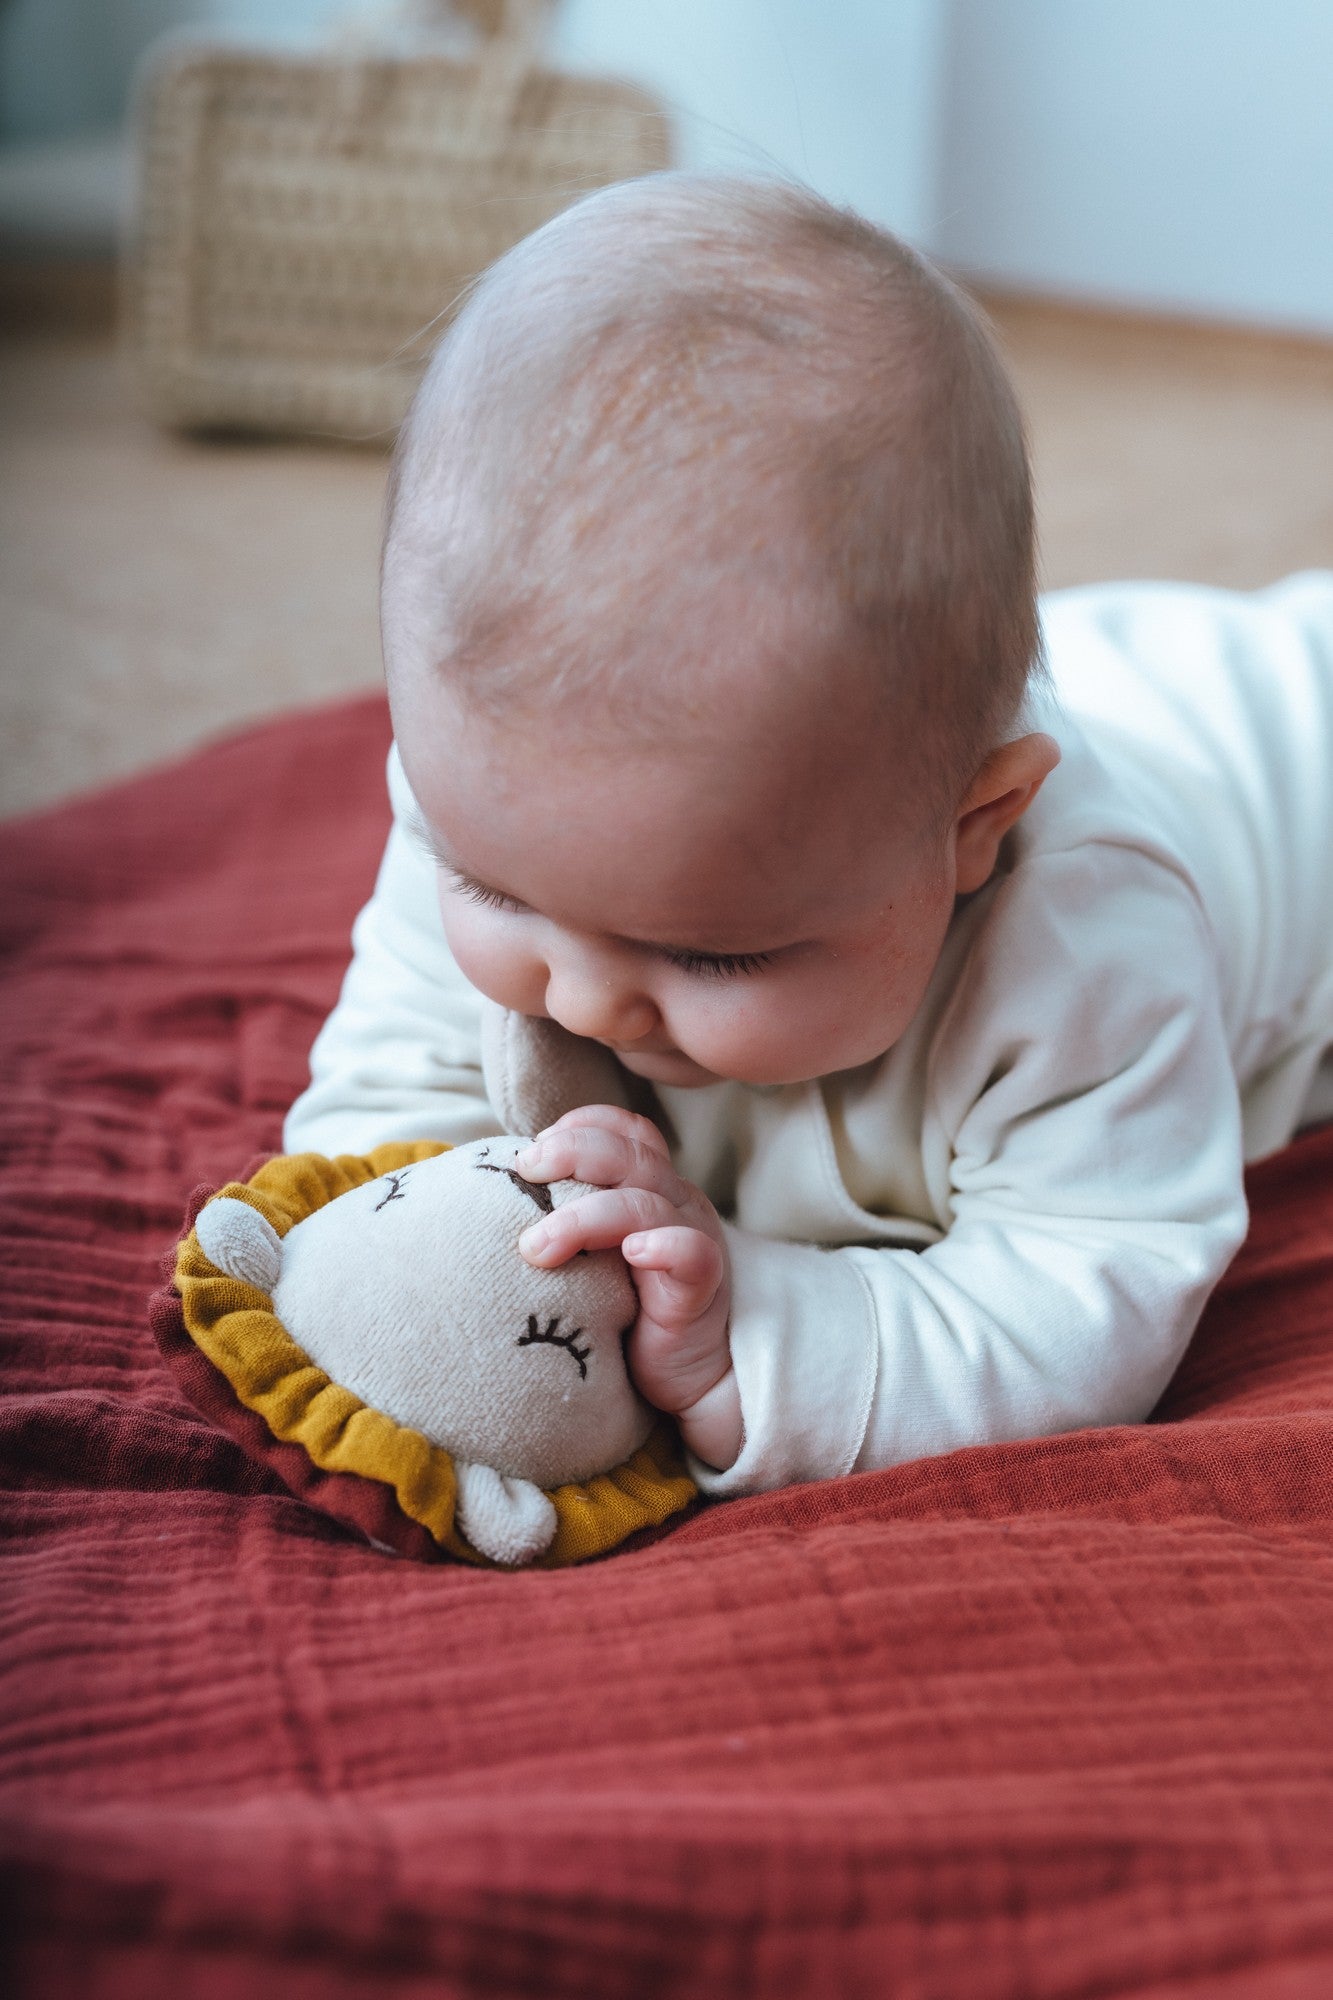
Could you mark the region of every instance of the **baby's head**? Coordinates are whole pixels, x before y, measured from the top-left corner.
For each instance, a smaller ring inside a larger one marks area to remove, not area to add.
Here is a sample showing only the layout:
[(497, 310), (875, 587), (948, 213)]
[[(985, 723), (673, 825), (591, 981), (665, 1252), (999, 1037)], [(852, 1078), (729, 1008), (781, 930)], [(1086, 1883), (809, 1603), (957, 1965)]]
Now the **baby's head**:
[(1031, 488), (1016, 401), (981, 323), (953, 287), (887, 234), (780, 183), (663, 175), (594, 194), (526, 240), (479, 281), (441, 343), (403, 428), (391, 483), (383, 578), (383, 639), (398, 745), (440, 868), (445, 930), (463, 971), (491, 998), (609, 1044), (633, 1071), (663, 1084), (791, 1082), (866, 1062), (896, 1041), (922, 999), (957, 895), (977, 889), (1057, 754), (1050, 739), (1017, 728), (1037, 650)]

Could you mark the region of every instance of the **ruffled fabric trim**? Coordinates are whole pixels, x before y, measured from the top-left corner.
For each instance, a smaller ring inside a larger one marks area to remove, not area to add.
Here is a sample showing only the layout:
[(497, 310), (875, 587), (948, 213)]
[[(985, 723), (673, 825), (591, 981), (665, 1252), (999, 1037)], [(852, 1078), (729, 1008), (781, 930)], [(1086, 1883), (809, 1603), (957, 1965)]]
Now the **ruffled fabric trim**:
[[(219, 1272), (207, 1259), (192, 1227), (178, 1246), (174, 1276), (186, 1332), (193, 1344), (280, 1444), (298, 1447), (326, 1475), (371, 1480), (390, 1490), (403, 1516), (425, 1532), (434, 1548), (481, 1566), (496, 1567), (468, 1543), (455, 1524), (456, 1484), (452, 1456), (443, 1448), (363, 1401), (329, 1377), (292, 1338), (274, 1311), (271, 1297), (258, 1288)], [(557, 1568), (603, 1554), (643, 1528), (657, 1525), (697, 1497), (674, 1434), (664, 1421), (626, 1463), (590, 1480), (549, 1490), (558, 1517), (555, 1538), (534, 1566)], [(217, 1192), (247, 1203), (264, 1215), (280, 1238), (300, 1220), (345, 1192), (397, 1169), (448, 1150), (436, 1142), (383, 1145), (365, 1156), (300, 1154), (272, 1159), (247, 1182), (231, 1183)]]

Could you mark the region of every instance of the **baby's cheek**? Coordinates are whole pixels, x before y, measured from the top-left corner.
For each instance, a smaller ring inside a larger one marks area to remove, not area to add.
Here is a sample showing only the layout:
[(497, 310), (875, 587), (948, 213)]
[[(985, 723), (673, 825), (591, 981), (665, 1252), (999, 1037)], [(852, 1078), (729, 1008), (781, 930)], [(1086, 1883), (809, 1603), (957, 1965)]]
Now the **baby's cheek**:
[(717, 995), (704, 995), (688, 1020), (682, 1015), (676, 1041), (699, 1063), (716, 1074), (761, 1087), (795, 1083), (854, 1066), (884, 1052), (894, 1037), (885, 1020), (886, 998), (878, 981), (848, 977), (846, 967), (813, 964), (785, 967), (759, 979), (748, 992), (733, 991), (732, 981)]
[(699, 996), (691, 1005), (677, 1009), (667, 1028), (676, 1044), (702, 1066), (716, 1074), (742, 1081), (769, 1082), (777, 1071), (789, 1066), (793, 1049), (802, 1039), (802, 1013), (775, 995), (721, 992)]
[(460, 903), (461, 899), (442, 889), (441, 904), (446, 941), (462, 973), (475, 988), (499, 1004), (522, 1013), (542, 1014), (548, 974), (544, 961), (522, 943), (513, 917)]

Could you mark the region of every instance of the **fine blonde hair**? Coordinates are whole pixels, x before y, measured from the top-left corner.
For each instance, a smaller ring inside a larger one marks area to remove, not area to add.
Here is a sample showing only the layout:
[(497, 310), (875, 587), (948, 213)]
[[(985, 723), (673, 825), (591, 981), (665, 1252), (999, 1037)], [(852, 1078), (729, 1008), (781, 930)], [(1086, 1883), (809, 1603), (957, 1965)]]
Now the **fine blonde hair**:
[(1019, 407), (983, 318), (957, 287), (893, 234), (782, 180), (664, 173), (589, 195), (510, 251), (472, 287), (438, 346), (399, 436), (390, 483), (383, 568), (385, 650), (391, 676), (405, 653), (443, 674), (461, 698), (493, 716), (520, 706), (610, 717), (618, 732), (653, 738), (677, 709), (662, 692), (704, 694), (719, 670), (709, 648), (719, 602), (739, 603), (773, 639), (772, 675), (797, 670), (782, 658), (781, 636), (796, 614), (822, 675), (859, 675), (953, 793), (1014, 724), (1038, 656), (1032, 488)]

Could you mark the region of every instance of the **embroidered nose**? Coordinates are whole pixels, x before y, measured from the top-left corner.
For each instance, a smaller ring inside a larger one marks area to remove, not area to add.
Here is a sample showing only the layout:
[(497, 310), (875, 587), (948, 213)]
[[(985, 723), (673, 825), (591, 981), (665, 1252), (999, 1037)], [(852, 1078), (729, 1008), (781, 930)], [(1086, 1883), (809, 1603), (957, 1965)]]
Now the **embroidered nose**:
[(554, 1205), (550, 1189), (546, 1184), (528, 1181), (514, 1169), (483, 1161), (477, 1161), (477, 1169), (504, 1175), (522, 1192), (533, 1200), (543, 1214), (552, 1214)]

